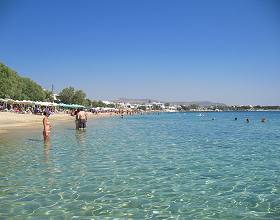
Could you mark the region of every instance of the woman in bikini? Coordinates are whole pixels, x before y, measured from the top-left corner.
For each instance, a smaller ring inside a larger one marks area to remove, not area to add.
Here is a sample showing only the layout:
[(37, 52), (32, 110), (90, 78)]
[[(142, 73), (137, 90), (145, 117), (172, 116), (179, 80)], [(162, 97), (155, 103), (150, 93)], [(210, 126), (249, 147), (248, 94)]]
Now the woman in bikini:
[(44, 112), (44, 116), (45, 116), (43, 120), (43, 129), (44, 127), (43, 134), (44, 140), (46, 141), (50, 139), (51, 127), (50, 123), (49, 118), (48, 118), (50, 114), (48, 112)]

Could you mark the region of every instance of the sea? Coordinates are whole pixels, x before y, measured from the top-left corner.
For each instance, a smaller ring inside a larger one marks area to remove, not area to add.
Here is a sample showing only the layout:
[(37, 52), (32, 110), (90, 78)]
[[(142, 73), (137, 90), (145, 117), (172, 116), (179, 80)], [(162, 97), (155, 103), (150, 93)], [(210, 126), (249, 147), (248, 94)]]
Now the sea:
[[(103, 118), (89, 121), (86, 131), (76, 131), (74, 122), (53, 126), (50, 142), (44, 143), (41, 130), (25, 130), (19, 133), (16, 130), (8, 135), (1, 136), (0, 143), (0, 219), (197, 219), (280, 219), (280, 112), (269, 112), (214, 112), (158, 113), (119, 117)], [(261, 118), (266, 118), (265, 122), (261, 122)], [(248, 117), (249, 123), (245, 122)]]

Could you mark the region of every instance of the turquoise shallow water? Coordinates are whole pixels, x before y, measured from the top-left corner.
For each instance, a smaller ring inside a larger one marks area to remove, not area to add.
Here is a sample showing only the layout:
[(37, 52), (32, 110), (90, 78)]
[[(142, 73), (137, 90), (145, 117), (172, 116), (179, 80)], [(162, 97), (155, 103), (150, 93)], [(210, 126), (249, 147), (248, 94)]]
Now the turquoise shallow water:
[[(12, 138), (0, 138), (0, 219), (163, 219), (280, 219), (280, 112), (242, 112), (240, 113), (208, 113), (203, 117), (199, 117), (197, 113), (166, 113), (158, 115), (141, 115), (122, 118), (101, 119), (89, 122), (87, 132), (77, 132), (71, 124), (54, 128), (51, 143), (44, 145), (41, 135), (41, 130)], [(262, 117), (269, 118), (267, 123), (259, 122)], [(245, 123), (246, 116), (250, 118), (251, 123)], [(233, 117), (239, 117), (236, 122)]]

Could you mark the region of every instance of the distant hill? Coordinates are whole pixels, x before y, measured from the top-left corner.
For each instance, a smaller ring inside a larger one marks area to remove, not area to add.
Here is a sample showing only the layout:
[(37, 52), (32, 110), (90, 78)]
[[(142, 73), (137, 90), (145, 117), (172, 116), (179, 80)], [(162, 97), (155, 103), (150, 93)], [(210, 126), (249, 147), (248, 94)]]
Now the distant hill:
[(196, 105), (203, 106), (201, 107), (216, 106), (226, 106), (226, 104), (222, 103), (213, 102), (209, 101), (192, 101), (188, 102), (169, 102), (170, 104), (177, 105), (183, 105), (187, 106), (195, 104)]
[(157, 100), (149, 99), (134, 99), (124, 98), (120, 98), (116, 100), (113, 101), (116, 102), (120, 102), (134, 104), (143, 104), (155, 102), (159, 102)]
[(135, 104), (145, 104), (155, 102), (169, 103), (173, 105), (183, 105), (188, 106), (194, 104), (204, 107), (216, 105), (219, 106), (226, 106), (226, 104), (222, 103), (213, 102), (209, 101), (184, 101), (174, 102), (162, 101), (151, 99), (134, 99), (124, 98), (120, 98), (116, 100), (113, 101), (115, 102), (119, 102)]

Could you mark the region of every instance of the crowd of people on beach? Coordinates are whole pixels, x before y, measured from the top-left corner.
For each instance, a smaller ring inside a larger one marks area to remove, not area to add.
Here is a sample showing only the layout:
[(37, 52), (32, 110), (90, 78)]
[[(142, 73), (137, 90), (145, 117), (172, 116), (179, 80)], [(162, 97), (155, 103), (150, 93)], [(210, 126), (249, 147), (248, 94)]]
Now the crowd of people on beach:
[(1, 104), (0, 102), (0, 111), (6, 112), (10, 112), (22, 114), (28, 114), (43, 115), (46, 110), (52, 114), (57, 113), (68, 113), (69, 111), (68, 109), (50, 106), (31, 105), (13, 104)]

